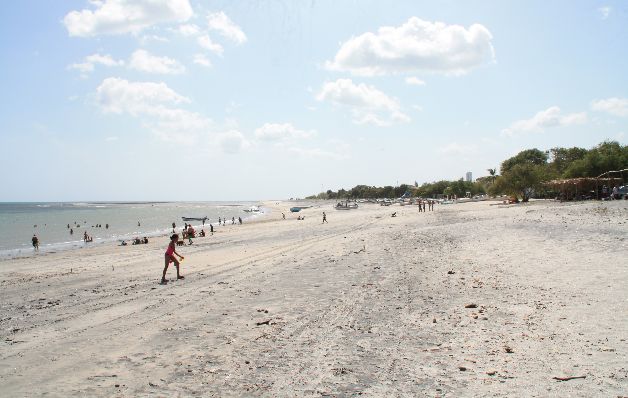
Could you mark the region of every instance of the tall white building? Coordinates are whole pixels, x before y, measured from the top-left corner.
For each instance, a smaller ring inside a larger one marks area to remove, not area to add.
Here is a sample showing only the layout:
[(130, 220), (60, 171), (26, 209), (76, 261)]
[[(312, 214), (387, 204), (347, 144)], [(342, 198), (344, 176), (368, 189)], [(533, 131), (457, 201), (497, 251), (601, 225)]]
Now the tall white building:
[(466, 181), (468, 182), (472, 182), (473, 180), (472, 176), (472, 172), (466, 172)]

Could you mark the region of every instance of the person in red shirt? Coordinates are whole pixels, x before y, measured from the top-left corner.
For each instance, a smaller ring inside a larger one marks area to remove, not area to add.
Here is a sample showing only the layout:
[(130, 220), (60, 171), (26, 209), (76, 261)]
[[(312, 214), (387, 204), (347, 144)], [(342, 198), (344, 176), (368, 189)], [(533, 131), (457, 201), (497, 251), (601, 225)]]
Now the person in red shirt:
[(165, 253), (165, 266), (163, 270), (163, 273), (161, 281), (162, 285), (167, 283), (166, 277), (166, 273), (170, 263), (173, 262), (176, 268), (177, 275), (177, 279), (184, 279), (184, 277), (180, 275), (179, 262), (174, 256), (175, 255), (179, 257), (181, 261), (185, 258), (177, 253), (175, 247), (177, 242), (179, 238), (178, 234), (173, 234), (170, 239), (170, 242), (167, 249)]

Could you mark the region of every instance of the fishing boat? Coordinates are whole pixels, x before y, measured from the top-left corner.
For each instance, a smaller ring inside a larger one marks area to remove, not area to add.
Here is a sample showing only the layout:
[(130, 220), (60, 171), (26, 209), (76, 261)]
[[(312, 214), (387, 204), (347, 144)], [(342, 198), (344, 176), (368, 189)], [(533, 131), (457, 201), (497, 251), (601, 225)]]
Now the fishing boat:
[(313, 206), (294, 206), (296, 207), (291, 207), (290, 210), (292, 212), (298, 212), (302, 210), (303, 209), (311, 208)]
[(187, 222), (188, 221), (200, 221), (204, 222), (209, 219), (207, 218), (209, 217), (182, 217), (182, 220)]
[(352, 203), (350, 203), (347, 201), (343, 202), (340, 202), (338, 203), (333, 207), (337, 210), (347, 210), (356, 209), (358, 208), (358, 204), (354, 202)]

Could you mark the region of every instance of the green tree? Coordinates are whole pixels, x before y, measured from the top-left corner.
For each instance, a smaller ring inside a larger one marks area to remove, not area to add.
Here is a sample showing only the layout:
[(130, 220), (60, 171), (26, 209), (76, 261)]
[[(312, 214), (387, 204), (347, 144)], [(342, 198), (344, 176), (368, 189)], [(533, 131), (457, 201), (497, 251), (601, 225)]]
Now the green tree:
[(566, 168), (563, 175), (568, 178), (579, 177), (596, 177), (605, 172), (613, 170), (619, 170), (628, 167), (628, 146), (623, 146), (615, 141), (605, 141), (587, 152), (583, 157), (572, 162)]
[(563, 177), (567, 169), (575, 162), (582, 159), (587, 155), (588, 151), (583, 148), (574, 147), (570, 148), (563, 148), (557, 147), (550, 150), (551, 157), (550, 168), (557, 178)]
[(504, 174), (512, 169), (515, 165), (519, 164), (538, 165), (546, 165), (548, 158), (548, 154), (535, 148), (535, 149), (524, 150), (520, 152), (516, 155), (502, 162), (501, 166), (501, 170), (502, 174)]
[(542, 183), (546, 178), (546, 171), (544, 165), (538, 165), (527, 163), (520, 163), (513, 166), (506, 172), (497, 178), (494, 185), (497, 192), (509, 194), (515, 196), (526, 203), (534, 193), (542, 189)]

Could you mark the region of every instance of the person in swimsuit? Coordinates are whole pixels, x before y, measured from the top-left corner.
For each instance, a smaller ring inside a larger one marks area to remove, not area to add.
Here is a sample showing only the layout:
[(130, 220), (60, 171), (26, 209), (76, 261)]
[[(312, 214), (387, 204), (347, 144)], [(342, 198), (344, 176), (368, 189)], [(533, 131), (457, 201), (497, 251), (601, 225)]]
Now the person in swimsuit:
[(179, 238), (178, 234), (173, 234), (170, 239), (171, 239), (167, 249), (165, 253), (165, 265), (162, 276), (161, 283), (166, 284), (167, 282), (166, 277), (166, 273), (170, 263), (173, 262), (176, 268), (177, 275), (177, 279), (184, 279), (184, 277), (180, 275), (179, 266), (179, 261), (173, 256), (176, 255), (183, 261), (184, 257), (177, 253), (175, 247), (177, 242)]

